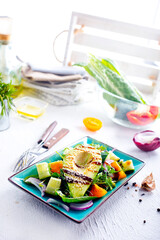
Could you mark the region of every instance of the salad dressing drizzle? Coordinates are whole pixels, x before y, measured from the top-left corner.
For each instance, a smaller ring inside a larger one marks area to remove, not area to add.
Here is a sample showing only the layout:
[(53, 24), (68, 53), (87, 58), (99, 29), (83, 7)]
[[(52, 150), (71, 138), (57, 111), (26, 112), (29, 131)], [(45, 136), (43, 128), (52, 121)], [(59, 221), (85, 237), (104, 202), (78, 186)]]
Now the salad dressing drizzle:
[(64, 172), (70, 175), (78, 177), (89, 182), (92, 182), (93, 180), (93, 179), (87, 176), (74, 171), (71, 171), (67, 169), (63, 169)]
[(90, 183), (87, 181), (82, 181), (68, 177), (69, 176), (65, 176), (66, 181), (69, 183), (77, 183), (85, 185), (89, 185)]

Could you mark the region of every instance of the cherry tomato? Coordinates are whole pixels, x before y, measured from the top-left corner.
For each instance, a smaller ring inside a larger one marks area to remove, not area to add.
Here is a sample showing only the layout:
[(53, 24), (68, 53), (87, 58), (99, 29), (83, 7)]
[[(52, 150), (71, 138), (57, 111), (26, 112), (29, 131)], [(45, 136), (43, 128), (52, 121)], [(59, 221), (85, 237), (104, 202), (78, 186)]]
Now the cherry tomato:
[(92, 131), (96, 131), (100, 129), (102, 126), (102, 122), (98, 119), (90, 117), (86, 118), (83, 120), (83, 122), (86, 128)]
[(126, 114), (129, 121), (134, 124), (137, 125), (146, 125), (152, 122), (158, 117), (159, 109), (157, 106), (146, 106), (144, 110), (143, 111), (138, 109), (133, 111), (131, 111)]

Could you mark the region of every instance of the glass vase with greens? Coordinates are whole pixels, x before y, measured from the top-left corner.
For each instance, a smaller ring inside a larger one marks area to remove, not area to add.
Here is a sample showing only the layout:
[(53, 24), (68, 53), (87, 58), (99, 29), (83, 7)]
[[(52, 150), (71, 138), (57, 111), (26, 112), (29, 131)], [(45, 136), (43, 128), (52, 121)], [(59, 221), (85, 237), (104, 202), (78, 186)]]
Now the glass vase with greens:
[(13, 103), (13, 99), (12, 97), (15, 92), (15, 89), (11, 82), (9, 83), (7, 83), (3, 82), (3, 76), (0, 72), (0, 131), (7, 129), (9, 126), (9, 111), (13, 108), (14, 104)]

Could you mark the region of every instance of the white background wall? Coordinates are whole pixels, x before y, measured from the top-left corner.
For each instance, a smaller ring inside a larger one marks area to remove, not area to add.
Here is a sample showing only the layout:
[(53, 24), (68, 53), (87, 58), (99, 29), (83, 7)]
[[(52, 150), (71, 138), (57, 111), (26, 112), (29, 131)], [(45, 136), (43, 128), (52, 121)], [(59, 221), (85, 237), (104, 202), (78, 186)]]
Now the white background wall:
[[(55, 59), (53, 53), (53, 41), (56, 35), (64, 29), (68, 29), (70, 21), (70, 18), (72, 11), (76, 11), (99, 16), (121, 20), (144, 25), (160, 27), (160, 0), (83, 0), (79, 1), (73, 0), (56, 0), (58, 1), (50, 0), (0, 0), (0, 16), (10, 16), (14, 19), (13, 34), (13, 42), (17, 55), (25, 61), (26, 61), (42, 65), (48, 63), (54, 66), (59, 64)], [(64, 34), (59, 40), (56, 46), (58, 56), (63, 60), (64, 51), (66, 42), (67, 34)]]

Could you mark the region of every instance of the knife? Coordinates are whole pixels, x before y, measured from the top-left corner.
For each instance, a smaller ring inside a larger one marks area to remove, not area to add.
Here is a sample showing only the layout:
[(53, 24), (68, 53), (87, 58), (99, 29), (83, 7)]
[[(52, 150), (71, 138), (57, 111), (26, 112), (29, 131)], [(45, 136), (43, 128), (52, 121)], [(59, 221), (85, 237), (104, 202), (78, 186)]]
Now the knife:
[(50, 135), (56, 126), (57, 125), (57, 121), (53, 121), (55, 122), (51, 123), (44, 133), (41, 137), (37, 143), (40, 144), (40, 143), (44, 143)]
[(63, 128), (58, 132), (46, 142), (44, 143), (42, 147), (46, 149), (49, 149), (54, 145), (60, 140), (67, 134), (68, 134), (69, 130), (65, 128)]

